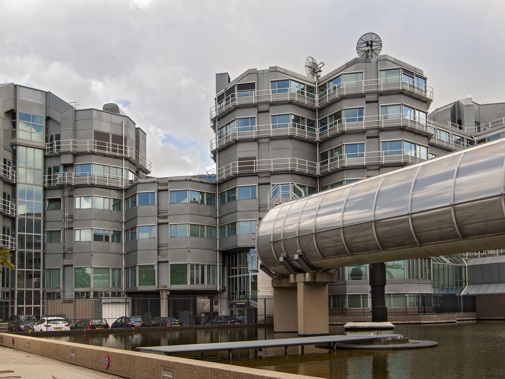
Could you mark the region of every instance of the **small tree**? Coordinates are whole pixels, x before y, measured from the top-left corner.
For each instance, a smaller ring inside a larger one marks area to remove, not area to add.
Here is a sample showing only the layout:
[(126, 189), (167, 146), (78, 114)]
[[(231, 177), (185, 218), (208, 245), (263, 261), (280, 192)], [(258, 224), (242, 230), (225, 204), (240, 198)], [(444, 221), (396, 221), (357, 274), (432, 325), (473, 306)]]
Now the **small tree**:
[(15, 267), (13, 263), (10, 261), (11, 255), (10, 251), (4, 248), (3, 247), (0, 251), (0, 267), (7, 267), (12, 269)]

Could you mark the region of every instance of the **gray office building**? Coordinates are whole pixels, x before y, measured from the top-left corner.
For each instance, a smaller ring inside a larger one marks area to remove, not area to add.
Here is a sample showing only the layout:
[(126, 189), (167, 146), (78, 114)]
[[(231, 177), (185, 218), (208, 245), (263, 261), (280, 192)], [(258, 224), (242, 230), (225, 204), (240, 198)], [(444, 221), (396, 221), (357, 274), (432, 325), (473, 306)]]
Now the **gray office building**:
[[(105, 104), (102, 109), (81, 109), (49, 92), (12, 84), (0, 84), (2, 167), (0, 171), (2, 247), (10, 250), (15, 269), (3, 268), (1, 278), (0, 319), (15, 314), (67, 313), (71, 318), (97, 316), (112, 319), (123, 314), (172, 315), (187, 323), (200, 323), (214, 313), (232, 314), (252, 323), (272, 316), (272, 282), (255, 255), (256, 226), (269, 209), (281, 203), (354, 182), (504, 136), (505, 104), (477, 104), (468, 98), (427, 113), (435, 92), (421, 69), (393, 57), (379, 54), (377, 36), (370, 33), (367, 43), (358, 48), (358, 57), (324, 74), (322, 63), (308, 57), (304, 75), (279, 67), (247, 70), (232, 80), (227, 73), (216, 74), (216, 100), (210, 111), (211, 125), (216, 137), (211, 141), (211, 153), (216, 163), (216, 173), (163, 178), (150, 176), (151, 164), (147, 158), (146, 133), (115, 104)], [(387, 303), (389, 310), (424, 307), (432, 294), (459, 294), (466, 284), (465, 256), (387, 262)], [(329, 287), (330, 314), (339, 315), (369, 312), (368, 268), (365, 264), (337, 269), (337, 282)], [(502, 252), (478, 252), (480, 257)]]

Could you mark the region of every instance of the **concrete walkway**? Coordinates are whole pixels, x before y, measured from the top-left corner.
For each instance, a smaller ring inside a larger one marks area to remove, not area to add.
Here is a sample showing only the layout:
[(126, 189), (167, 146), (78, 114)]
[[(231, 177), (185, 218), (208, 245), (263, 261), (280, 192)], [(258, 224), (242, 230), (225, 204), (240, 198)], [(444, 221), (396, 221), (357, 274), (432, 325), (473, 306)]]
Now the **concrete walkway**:
[(74, 365), (56, 360), (9, 348), (0, 346), (0, 379), (28, 378), (39, 379), (79, 379), (122, 378), (116, 376)]

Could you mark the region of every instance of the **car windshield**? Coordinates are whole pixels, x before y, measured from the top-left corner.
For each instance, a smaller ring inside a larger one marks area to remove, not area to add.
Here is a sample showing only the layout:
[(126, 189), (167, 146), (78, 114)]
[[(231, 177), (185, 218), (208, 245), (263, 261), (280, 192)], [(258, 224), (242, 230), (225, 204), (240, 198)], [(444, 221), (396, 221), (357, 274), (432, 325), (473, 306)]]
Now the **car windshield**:
[(141, 317), (137, 316), (132, 316), (131, 319), (131, 321), (136, 322), (142, 322), (142, 321)]
[(62, 318), (50, 318), (46, 320), (48, 321), (46, 322), (51, 323), (66, 323), (66, 320)]
[(20, 316), (20, 320), (23, 322), (36, 322), (37, 320), (34, 316), (30, 315), (26, 315), (24, 316)]

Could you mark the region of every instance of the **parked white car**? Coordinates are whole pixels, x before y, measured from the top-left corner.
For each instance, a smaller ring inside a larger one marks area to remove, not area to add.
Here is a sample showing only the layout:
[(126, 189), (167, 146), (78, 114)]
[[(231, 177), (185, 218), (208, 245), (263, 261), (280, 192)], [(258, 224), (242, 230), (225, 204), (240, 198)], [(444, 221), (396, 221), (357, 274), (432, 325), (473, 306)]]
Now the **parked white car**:
[(42, 317), (34, 326), (33, 330), (37, 332), (44, 331), (42, 332), (51, 331), (61, 331), (70, 330), (70, 325), (65, 318), (59, 317)]

